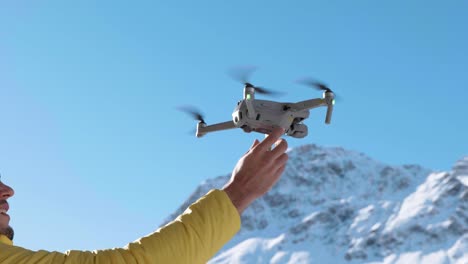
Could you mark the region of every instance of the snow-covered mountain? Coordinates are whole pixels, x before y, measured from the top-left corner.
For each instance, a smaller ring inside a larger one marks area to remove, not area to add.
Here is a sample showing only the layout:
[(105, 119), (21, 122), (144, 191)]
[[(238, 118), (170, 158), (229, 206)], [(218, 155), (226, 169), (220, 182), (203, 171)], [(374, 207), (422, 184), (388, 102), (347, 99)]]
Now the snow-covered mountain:
[[(338, 148), (325, 148), (314, 145), (306, 145), (290, 151), (288, 165), (281, 179), (270, 192), (255, 202), (242, 214), (242, 230), (208, 263), (463, 263), (468, 264), (468, 156), (456, 162), (452, 170), (448, 172), (435, 172), (417, 165), (391, 166), (372, 159), (363, 154)], [(221, 188), (231, 175), (227, 175), (204, 181), (184, 204), (168, 219), (173, 219), (192, 203), (212, 188)]]

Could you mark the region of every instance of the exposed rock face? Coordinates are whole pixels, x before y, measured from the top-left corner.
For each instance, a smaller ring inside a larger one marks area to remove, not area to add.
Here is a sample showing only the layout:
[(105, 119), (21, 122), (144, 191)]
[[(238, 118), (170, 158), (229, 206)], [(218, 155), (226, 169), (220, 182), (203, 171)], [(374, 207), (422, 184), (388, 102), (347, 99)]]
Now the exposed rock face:
[[(468, 263), (468, 156), (458, 161), (450, 172), (434, 172), (416, 165), (392, 166), (375, 161), (363, 154), (345, 150), (341, 148), (324, 148), (313, 145), (307, 145), (291, 150), (288, 165), (283, 176), (270, 192), (252, 204), (242, 215), (242, 229), (210, 263), (381, 263)], [(170, 219), (181, 213), (187, 206), (212, 188), (219, 188), (228, 180), (229, 174), (203, 183)]]

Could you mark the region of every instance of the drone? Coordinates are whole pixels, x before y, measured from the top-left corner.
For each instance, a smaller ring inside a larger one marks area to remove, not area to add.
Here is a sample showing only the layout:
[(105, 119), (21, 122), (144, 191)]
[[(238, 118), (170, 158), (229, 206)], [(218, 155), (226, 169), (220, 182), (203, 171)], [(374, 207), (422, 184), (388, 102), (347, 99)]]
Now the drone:
[(323, 91), (322, 98), (317, 98), (291, 103), (256, 99), (255, 94), (274, 95), (279, 93), (256, 86), (247, 81), (246, 74), (243, 74), (245, 78), (240, 78), (244, 86), (243, 91), (243, 99), (238, 102), (232, 114), (232, 120), (224, 122), (208, 125), (199, 111), (192, 107), (180, 107), (179, 109), (191, 115), (198, 123), (196, 129), (196, 137), (199, 138), (209, 133), (219, 131), (240, 128), (246, 133), (255, 132), (266, 134), (270, 134), (274, 128), (279, 127), (283, 128), (286, 135), (296, 138), (305, 138), (308, 134), (308, 128), (303, 122), (308, 118), (310, 114), (309, 110), (320, 107), (327, 107), (325, 119), (325, 124), (330, 124), (335, 101), (335, 93), (326, 85), (321, 82), (311, 79), (307, 79), (300, 81), (301, 83), (319, 90)]

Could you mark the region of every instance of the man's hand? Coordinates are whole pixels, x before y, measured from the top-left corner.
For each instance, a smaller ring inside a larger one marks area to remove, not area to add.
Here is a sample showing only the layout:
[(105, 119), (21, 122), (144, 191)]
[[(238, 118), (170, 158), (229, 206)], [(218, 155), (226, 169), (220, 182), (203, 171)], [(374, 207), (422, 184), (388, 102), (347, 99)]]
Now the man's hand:
[[(287, 142), (283, 139), (279, 139), (284, 133), (283, 128), (275, 128), (260, 144), (256, 139), (248, 152), (238, 161), (230, 180), (223, 188), (239, 212), (240, 215), (254, 200), (268, 192), (279, 179), (285, 168), (288, 157), (286, 153), (287, 147)], [(276, 146), (271, 150), (271, 146), (275, 143)]]

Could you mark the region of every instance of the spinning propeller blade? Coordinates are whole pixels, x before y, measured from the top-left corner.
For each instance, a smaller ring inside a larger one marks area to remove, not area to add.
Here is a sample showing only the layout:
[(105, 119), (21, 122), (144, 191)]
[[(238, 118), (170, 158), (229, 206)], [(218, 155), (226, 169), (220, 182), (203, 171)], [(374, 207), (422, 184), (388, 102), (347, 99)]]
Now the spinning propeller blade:
[(273, 96), (283, 95), (283, 93), (264, 88), (264, 87), (255, 86), (249, 82), (250, 77), (252, 74), (257, 68), (258, 67), (250, 66), (242, 66), (244, 67), (239, 67), (233, 68), (228, 72), (231, 77), (235, 80), (245, 85), (245, 86), (254, 88), (256, 93)]
[[(327, 85), (323, 83), (318, 81), (311, 78), (305, 78), (297, 81), (297, 83), (311, 87), (315, 89), (327, 92), (331, 92), (334, 94), (334, 98), (337, 99), (337, 96), (335, 92), (330, 89)], [(341, 97), (339, 100), (341, 101)]]
[(328, 92), (333, 92), (328, 86), (323, 83), (320, 82), (310, 78), (305, 78), (307, 79), (301, 79), (297, 81), (299, 83), (316, 89), (321, 90)]
[(235, 80), (242, 83), (243, 84), (249, 84), (249, 81), (250, 77), (255, 70), (256, 72), (257, 67), (253, 66), (241, 66), (239, 67), (231, 68), (228, 72), (229, 75)]
[(177, 108), (179, 110), (186, 113), (196, 120), (201, 121), (199, 122), (205, 123), (204, 118), (200, 111), (194, 107), (192, 106), (181, 106)]

